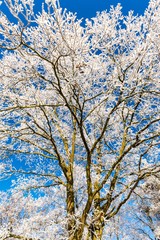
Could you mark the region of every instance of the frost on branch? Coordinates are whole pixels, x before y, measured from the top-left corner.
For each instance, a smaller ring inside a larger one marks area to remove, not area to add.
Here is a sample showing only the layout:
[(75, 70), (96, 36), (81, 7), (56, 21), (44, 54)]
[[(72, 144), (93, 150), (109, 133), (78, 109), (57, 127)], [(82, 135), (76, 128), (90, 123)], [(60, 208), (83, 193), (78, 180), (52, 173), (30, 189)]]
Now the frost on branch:
[[(125, 210), (134, 202), (136, 211), (140, 210), (137, 199), (144, 197), (145, 184), (157, 175), (160, 169), (159, 160), (160, 107), (159, 96), (159, 58), (160, 54), (159, 45), (159, 1), (151, 1), (143, 16), (135, 16), (131, 10), (127, 16), (123, 16), (120, 5), (107, 11), (97, 13), (96, 17), (86, 20), (85, 25), (72, 13), (62, 9), (58, 1), (45, 1), (42, 6), (42, 10), (39, 14), (34, 12), (34, 2), (25, 0), (13, 1), (4, 1), (12, 14), (12, 21), (4, 13), (0, 13), (0, 45), (1, 49), (0, 70), (0, 149), (1, 156), (0, 180), (12, 179), (12, 185), (8, 192), (1, 192), (3, 197), (0, 206), (2, 210), (0, 235), (2, 239), (14, 237), (20, 238), (43, 239), (70, 239), (96, 240), (114, 238), (110, 231), (113, 227), (119, 235), (117, 224), (126, 228), (125, 221), (128, 216)], [(128, 235), (124, 230), (124, 236), (121, 232), (122, 239), (127, 239)], [(158, 227), (153, 233), (157, 236)], [(154, 190), (149, 193), (154, 197)]]

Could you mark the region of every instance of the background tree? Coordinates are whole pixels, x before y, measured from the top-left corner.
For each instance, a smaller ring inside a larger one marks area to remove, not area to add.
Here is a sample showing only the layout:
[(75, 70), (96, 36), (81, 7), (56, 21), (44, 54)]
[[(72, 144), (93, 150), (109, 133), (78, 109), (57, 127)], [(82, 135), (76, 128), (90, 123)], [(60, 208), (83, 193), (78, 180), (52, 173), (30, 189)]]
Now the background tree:
[[(0, 13), (0, 42), (2, 58), (0, 62), (0, 86), (1, 90), (0, 105), (0, 127), (1, 179), (14, 175), (13, 190), (9, 193), (11, 205), (15, 198), (20, 199), (20, 207), (15, 214), (5, 210), (6, 216), (2, 222), (2, 235), (2, 239), (10, 238), (53, 239), (105, 239), (105, 233), (108, 224), (119, 212), (129, 199), (138, 186), (146, 179), (157, 174), (160, 169), (158, 160), (159, 154), (159, 134), (160, 128), (159, 119), (159, 59), (160, 53), (159, 46), (160, 42), (158, 25), (159, 21), (159, 1), (151, 1), (143, 16), (134, 16), (132, 11), (126, 16), (122, 16), (120, 4), (108, 12), (104, 11), (91, 20), (86, 20), (85, 27), (81, 20), (76, 20), (76, 15), (60, 8), (59, 2), (47, 1), (42, 6), (42, 12), (37, 14), (33, 11), (33, 0), (5, 1), (14, 20), (10, 20), (4, 13)], [(23, 227), (27, 222), (36, 223), (37, 230), (32, 230), (32, 224), (28, 228)], [(36, 206), (32, 212), (32, 203), (28, 209), (24, 202), (31, 202)], [(17, 214), (22, 225), (17, 224)], [(47, 218), (43, 219), (43, 210)], [(4, 199), (7, 207), (7, 196)], [(19, 195), (15, 194), (17, 190)]]
[(152, 176), (146, 179), (143, 184), (140, 185), (140, 189), (137, 188), (130, 199), (126, 205), (122, 207), (121, 211), (109, 222), (109, 225), (106, 230), (106, 239), (113, 239), (138, 240), (136, 239), (145, 240), (158, 240), (160, 237), (160, 231), (159, 227), (160, 219), (160, 200), (159, 202), (160, 194), (160, 179), (159, 175), (155, 176)]
[[(141, 211), (136, 211), (133, 215), (136, 221), (136, 226), (133, 228), (139, 233), (140, 233), (142, 239), (149, 239), (156, 240), (160, 239), (160, 227), (159, 229), (160, 221), (160, 177), (158, 174), (156, 177), (154, 176), (149, 177), (144, 184), (141, 185), (139, 191), (138, 190), (136, 199), (137, 203), (135, 204), (139, 209)], [(139, 196), (139, 192), (140, 190), (140, 198)]]

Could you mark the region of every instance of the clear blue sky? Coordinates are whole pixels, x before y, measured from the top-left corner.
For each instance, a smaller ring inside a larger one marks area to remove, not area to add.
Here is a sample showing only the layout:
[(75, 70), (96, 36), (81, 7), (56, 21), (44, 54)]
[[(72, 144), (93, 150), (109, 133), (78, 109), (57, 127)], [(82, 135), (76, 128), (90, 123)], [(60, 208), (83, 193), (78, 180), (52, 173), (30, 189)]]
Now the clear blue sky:
[(111, 4), (115, 6), (119, 3), (121, 3), (123, 10), (124, 15), (126, 15), (127, 14), (129, 10), (134, 10), (135, 14), (143, 14), (145, 9), (147, 8), (149, 1), (150, 0), (60, 0), (61, 6), (66, 8), (70, 11), (75, 12), (77, 12), (78, 19), (79, 18), (83, 17), (86, 18), (94, 17), (97, 11), (101, 11), (106, 9), (109, 10)]
[[(60, 0), (60, 1), (62, 8), (66, 8), (70, 11), (73, 12), (77, 12), (78, 19), (79, 18), (90, 18), (95, 16), (97, 11), (109, 10), (110, 9), (110, 5), (114, 5), (115, 7), (120, 2), (123, 8), (122, 10), (124, 15), (126, 15), (127, 14), (129, 10), (134, 10), (134, 13), (139, 15), (143, 14), (145, 9), (147, 8), (149, 1), (150, 0)], [(35, 7), (36, 11), (40, 11), (41, 7), (41, 2), (42, 4), (43, 0), (35, 0)], [(4, 6), (4, 4), (3, 3), (0, 7), (0, 10), (7, 12), (8, 12)], [(4, 0), (1, 1), (4, 2)]]

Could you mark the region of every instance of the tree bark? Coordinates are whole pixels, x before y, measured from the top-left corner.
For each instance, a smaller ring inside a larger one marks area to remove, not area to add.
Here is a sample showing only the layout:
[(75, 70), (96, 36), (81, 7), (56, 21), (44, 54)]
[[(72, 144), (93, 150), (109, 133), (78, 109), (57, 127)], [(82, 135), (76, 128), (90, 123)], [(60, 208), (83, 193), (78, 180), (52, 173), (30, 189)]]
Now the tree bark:
[(95, 214), (98, 216), (95, 216), (94, 221), (90, 226), (89, 229), (89, 238), (87, 239), (94, 240), (101, 240), (102, 238), (104, 226), (104, 219), (103, 214), (104, 216), (103, 212), (99, 212), (101, 213)]
[(67, 207), (68, 221), (67, 228), (69, 236), (69, 240), (72, 240), (73, 238), (75, 227), (75, 220), (74, 216), (75, 212), (74, 195), (73, 182), (72, 176), (70, 181), (68, 181), (67, 186), (67, 197), (66, 199)]

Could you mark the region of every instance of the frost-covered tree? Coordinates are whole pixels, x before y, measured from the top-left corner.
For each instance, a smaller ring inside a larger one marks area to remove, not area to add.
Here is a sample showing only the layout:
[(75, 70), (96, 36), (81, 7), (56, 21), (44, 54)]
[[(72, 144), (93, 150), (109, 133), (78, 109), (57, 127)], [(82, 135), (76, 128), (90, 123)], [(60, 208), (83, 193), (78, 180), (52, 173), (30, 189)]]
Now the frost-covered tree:
[(160, 240), (160, 227), (159, 229), (160, 223), (160, 177), (157, 173), (156, 176), (151, 176), (145, 180), (143, 184), (140, 185), (132, 195), (128, 203), (123, 206), (120, 212), (109, 222), (108, 229), (108, 235), (105, 239), (113, 239), (138, 240), (136, 239), (143, 240)]
[(132, 11), (123, 17), (120, 4), (108, 11), (103, 11), (90, 20), (86, 19), (85, 23), (77, 19), (76, 15), (60, 8), (59, 2), (48, 0), (43, 3), (41, 13), (35, 13), (33, 0), (4, 0), (13, 18), (4, 13), (0, 12), (0, 46), (1, 50), (0, 69), (0, 124), (1, 180), (12, 176), (13, 184), (9, 192), (2, 192), (1, 205), (1, 239), (51, 239), (86, 240), (105, 239), (109, 232), (109, 225), (134, 193), (148, 177), (157, 175), (160, 169), (160, 165), (158, 161), (159, 153), (160, 115), (159, 78), (160, 42), (159, 24), (160, 20), (160, 0), (151, 0), (143, 16), (134, 16)]
[(135, 202), (136, 209), (139, 209), (132, 214), (133, 218), (135, 218), (135, 224), (134, 228), (141, 238), (139, 236), (139, 239), (147, 239), (156, 240), (160, 239), (160, 176), (159, 174), (156, 176), (151, 176), (139, 187), (141, 188), (137, 190), (136, 204)]

